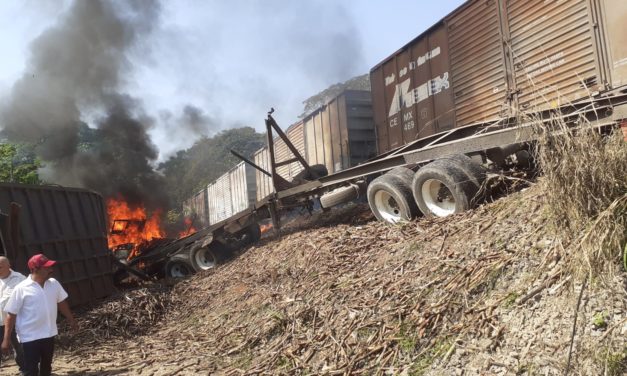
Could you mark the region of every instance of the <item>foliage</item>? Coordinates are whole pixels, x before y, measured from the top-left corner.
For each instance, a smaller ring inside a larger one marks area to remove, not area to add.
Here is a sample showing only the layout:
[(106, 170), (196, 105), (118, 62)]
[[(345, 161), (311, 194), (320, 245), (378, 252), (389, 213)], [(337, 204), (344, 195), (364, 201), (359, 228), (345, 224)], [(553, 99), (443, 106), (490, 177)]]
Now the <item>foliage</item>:
[(29, 184), (42, 184), (37, 172), (42, 162), (35, 156), (33, 145), (28, 144), (2, 143), (0, 146), (0, 181), (7, 182)]
[(557, 230), (564, 243), (575, 242), (581, 251), (571, 259), (572, 271), (581, 278), (587, 275), (592, 278), (599, 277), (604, 280), (610, 280), (621, 260), (623, 247), (627, 241), (627, 166), (627, 149), (620, 130), (608, 135), (601, 133), (590, 124), (583, 121), (573, 128), (558, 118), (551, 123), (559, 132), (548, 133), (540, 121), (536, 128), (540, 140), (536, 157), (545, 176), (544, 182), (545, 200), (551, 226)]
[(370, 82), (368, 73), (363, 75), (354, 77), (342, 83), (337, 83), (310, 97), (303, 102), (304, 106), (303, 113), (298, 117), (304, 118), (320, 107), (326, 104), (335, 97), (345, 90), (370, 90)]
[(257, 133), (252, 127), (244, 127), (225, 130), (212, 137), (204, 137), (199, 140), (189, 149), (180, 151), (158, 166), (158, 171), (165, 175), (167, 190), (171, 196), (171, 201), (179, 205), (185, 200), (238, 164), (240, 160), (231, 154), (230, 149), (234, 150), (248, 158), (252, 158), (253, 154), (265, 145), (265, 134)]

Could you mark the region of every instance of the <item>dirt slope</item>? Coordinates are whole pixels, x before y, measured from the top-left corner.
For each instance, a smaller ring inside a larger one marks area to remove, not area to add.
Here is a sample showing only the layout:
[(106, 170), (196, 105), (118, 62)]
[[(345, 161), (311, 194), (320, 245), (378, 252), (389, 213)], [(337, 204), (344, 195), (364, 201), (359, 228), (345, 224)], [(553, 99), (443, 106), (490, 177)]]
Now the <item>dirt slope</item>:
[[(445, 219), (422, 219), (408, 224), (391, 226), (374, 221), (364, 205), (319, 214), (310, 221), (291, 227), (280, 239), (267, 238), (224, 266), (176, 284), (168, 294), (161, 287), (152, 295), (141, 289), (81, 315), (85, 330), (76, 337), (61, 336), (62, 350), (54, 365), (61, 374), (139, 374), (143, 375), (206, 374), (382, 374), (423, 375), (562, 375), (567, 366), (575, 316), (577, 321), (570, 365), (571, 374), (590, 375), (619, 374), (625, 370), (627, 319), (625, 273), (619, 273), (610, 289), (591, 282), (584, 287), (564, 273), (563, 265), (575, 250), (558, 242), (547, 227), (538, 188), (533, 187), (470, 212)], [(578, 314), (574, 312), (581, 295)]]

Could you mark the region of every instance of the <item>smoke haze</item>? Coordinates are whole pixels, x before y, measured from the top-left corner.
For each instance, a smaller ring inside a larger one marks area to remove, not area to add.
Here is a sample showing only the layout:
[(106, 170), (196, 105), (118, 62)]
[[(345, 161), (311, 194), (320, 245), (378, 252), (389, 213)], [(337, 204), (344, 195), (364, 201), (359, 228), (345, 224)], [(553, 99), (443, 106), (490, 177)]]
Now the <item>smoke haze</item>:
[[(7, 99), (0, 102), (0, 121), (5, 136), (13, 141), (36, 143), (36, 152), (46, 163), (40, 175), (50, 183), (94, 189), (109, 197), (121, 193), (128, 199), (140, 198), (162, 208), (167, 194), (159, 190), (161, 176), (152, 169), (158, 160), (190, 146), (200, 136), (210, 136), (223, 129), (238, 126), (252, 126), (262, 130), (265, 112), (272, 106), (276, 108), (281, 125), (288, 126), (302, 110), (302, 101), (327, 86), (355, 75), (363, 68), (361, 45), (357, 32), (343, 5), (326, 1), (295, 2), (282, 0), (256, 1), (177, 1), (161, 3), (157, 0), (95, 0), (85, 1), (73, 0), (56, 22), (30, 43), (30, 55), (23, 74), (14, 84)], [(86, 123), (103, 141), (86, 149), (81, 143), (80, 134), (85, 131)]]
[[(141, 197), (157, 206), (161, 206), (166, 196), (157, 190), (160, 185), (145, 185), (146, 181), (155, 181), (159, 179), (149, 164), (157, 158), (158, 152), (147, 133), (150, 123), (147, 116), (141, 117), (143, 111), (141, 103), (121, 91), (125, 76), (131, 69), (127, 54), (143, 37), (148, 36), (158, 21), (160, 6), (157, 1), (116, 2), (100, 0), (88, 1), (75, 1), (57, 24), (45, 31), (32, 42), (26, 71), (13, 87), (9, 98), (1, 109), (0, 118), (5, 136), (14, 141), (35, 143), (38, 155), (47, 162), (42, 174), (44, 179), (53, 183), (94, 189), (109, 197), (120, 194), (131, 200)], [(94, 150), (79, 150), (79, 130), (83, 120), (89, 117), (96, 119), (94, 124), (105, 140)]]

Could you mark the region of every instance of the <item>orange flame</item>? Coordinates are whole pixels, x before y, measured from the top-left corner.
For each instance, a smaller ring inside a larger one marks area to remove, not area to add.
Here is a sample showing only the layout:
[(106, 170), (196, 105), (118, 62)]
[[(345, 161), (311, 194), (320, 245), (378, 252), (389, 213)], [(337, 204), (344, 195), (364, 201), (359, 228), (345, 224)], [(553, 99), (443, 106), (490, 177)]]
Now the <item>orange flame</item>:
[(260, 227), (261, 233), (263, 234), (269, 231), (273, 228), (273, 225), (270, 223), (266, 224), (261, 224)]
[(107, 208), (109, 224), (111, 231), (108, 240), (108, 245), (110, 249), (122, 244), (133, 244), (134, 248), (129, 258), (133, 255), (138, 245), (156, 238), (165, 238), (165, 233), (160, 226), (160, 219), (161, 211), (157, 210), (147, 219), (146, 210), (143, 206), (135, 207), (131, 207), (122, 199), (109, 199), (107, 202)]
[(179, 231), (178, 238), (182, 238), (189, 235), (193, 234), (197, 231), (193, 225), (192, 224), (192, 219), (187, 217), (184, 220), (185, 228), (186, 229), (180, 232)]

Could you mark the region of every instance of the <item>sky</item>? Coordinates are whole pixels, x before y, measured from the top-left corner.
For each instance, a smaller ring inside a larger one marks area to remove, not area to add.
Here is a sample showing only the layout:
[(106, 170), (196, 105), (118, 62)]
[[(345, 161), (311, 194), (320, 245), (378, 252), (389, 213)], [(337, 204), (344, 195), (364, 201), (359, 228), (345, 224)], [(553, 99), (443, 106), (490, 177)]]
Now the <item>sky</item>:
[[(283, 128), (297, 121), (297, 115), (302, 112), (304, 100), (331, 85), (368, 72), (374, 66), (463, 3), (463, 0), (442, 0), (437, 2), (398, 0), (264, 0), (170, 0), (161, 2), (151, 25), (127, 45), (117, 65), (116, 90), (140, 104), (149, 122), (148, 133), (159, 152), (158, 160), (163, 160), (177, 151), (189, 147), (199, 137), (237, 126), (251, 126), (260, 131), (264, 130), (263, 120), (270, 107), (276, 108), (275, 117)], [(38, 75), (32, 61), (38, 45), (33, 42), (50, 28), (63, 23), (73, 0), (1, 0), (0, 5), (0, 52), (0, 102), (7, 103), (15, 84), (20, 78)], [(94, 105), (80, 112), (81, 119), (91, 125), (99, 110)], [(143, 0), (110, 0), (114, 8), (124, 9), (124, 4)]]

